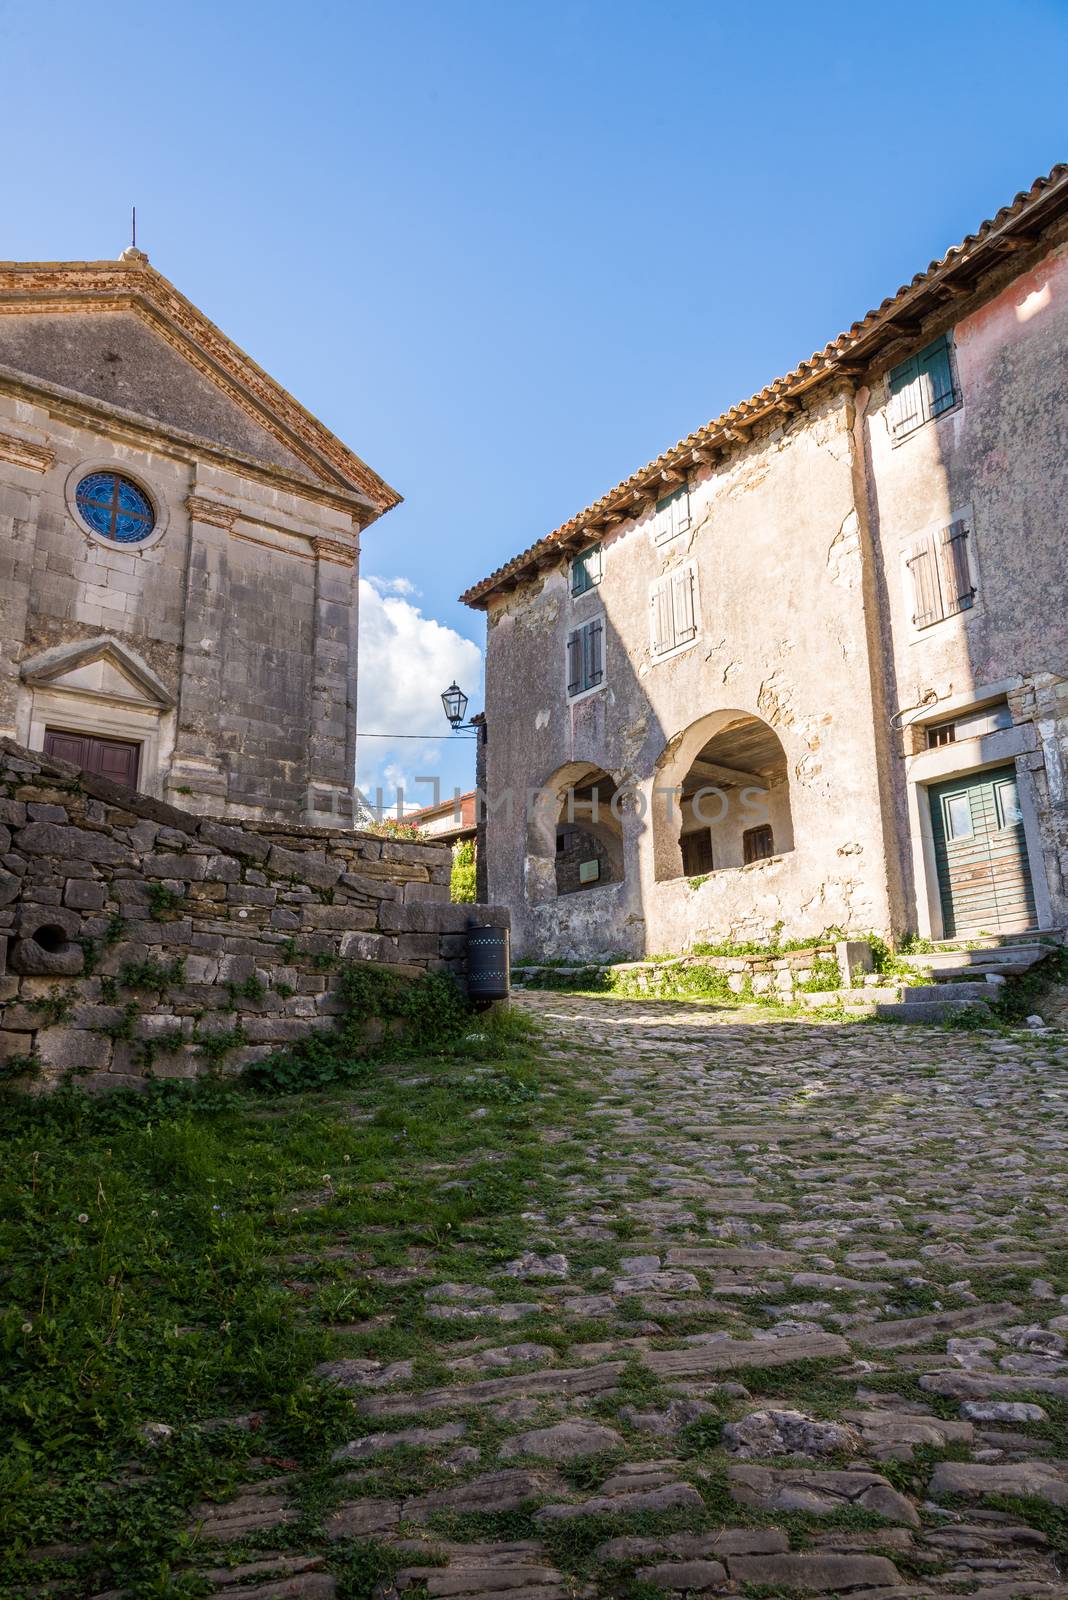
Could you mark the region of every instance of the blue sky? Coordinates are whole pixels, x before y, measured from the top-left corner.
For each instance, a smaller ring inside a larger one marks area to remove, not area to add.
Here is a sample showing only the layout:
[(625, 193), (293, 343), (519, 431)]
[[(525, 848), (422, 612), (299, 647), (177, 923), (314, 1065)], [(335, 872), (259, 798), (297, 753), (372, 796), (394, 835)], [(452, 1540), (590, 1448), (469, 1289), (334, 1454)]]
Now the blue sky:
[[(406, 503), (364, 537), (368, 636), (360, 725), (438, 732), (435, 674), (454, 666), (478, 706), (477, 657), (454, 634), (482, 645), (483, 619), (455, 602), (461, 589), (558, 524), (679, 437), (811, 353), (1067, 154), (1068, 8), (1064, 3), (775, 4), (746, 8), (682, 0), (456, 0), (446, 3), (185, 4), (175, 8), (0, 0), (7, 136), (3, 257), (90, 260), (119, 254), (136, 201), (140, 243), (158, 268), (403, 493)], [(440, 769), (446, 785), (470, 783), (472, 747), (375, 742), (360, 758), (366, 780)]]

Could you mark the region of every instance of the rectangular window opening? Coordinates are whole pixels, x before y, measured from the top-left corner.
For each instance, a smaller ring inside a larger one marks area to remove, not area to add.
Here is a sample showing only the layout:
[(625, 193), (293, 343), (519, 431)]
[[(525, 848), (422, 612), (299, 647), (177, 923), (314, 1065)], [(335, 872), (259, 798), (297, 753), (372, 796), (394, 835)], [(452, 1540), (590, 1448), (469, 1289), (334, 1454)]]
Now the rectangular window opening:
[(774, 853), (773, 831), (769, 824), (744, 831), (743, 836), (743, 862), (747, 865), (759, 860), (770, 858)]
[(575, 555), (571, 563), (571, 595), (577, 597), (588, 592), (600, 583), (602, 576), (602, 549), (600, 544), (596, 544)]
[(693, 877), (709, 874), (714, 870), (714, 863), (711, 830), (706, 828), (682, 835), (681, 844), (684, 876)]
[(684, 486), (659, 500), (656, 505), (654, 531), (654, 542), (658, 544), (666, 542), (689, 530), (691, 525), (690, 495), (688, 486)]
[(887, 379), (894, 439), (899, 440), (958, 405), (961, 397), (955, 374), (949, 334), (934, 341), (918, 353), (891, 369)]

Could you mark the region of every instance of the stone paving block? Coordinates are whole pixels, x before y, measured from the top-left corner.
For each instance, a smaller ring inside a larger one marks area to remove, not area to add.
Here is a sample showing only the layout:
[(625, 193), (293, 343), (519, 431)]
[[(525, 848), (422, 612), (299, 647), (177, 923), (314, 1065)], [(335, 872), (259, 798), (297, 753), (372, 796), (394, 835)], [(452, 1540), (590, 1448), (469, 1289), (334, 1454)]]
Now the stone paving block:
[(785, 1511), (802, 1511), (815, 1516), (835, 1514), (851, 1506), (878, 1513), (889, 1520), (917, 1527), (920, 1519), (914, 1506), (881, 1475), (864, 1471), (829, 1471), (783, 1470), (746, 1466), (730, 1466), (728, 1470), (730, 1490), (737, 1503), (758, 1508)]

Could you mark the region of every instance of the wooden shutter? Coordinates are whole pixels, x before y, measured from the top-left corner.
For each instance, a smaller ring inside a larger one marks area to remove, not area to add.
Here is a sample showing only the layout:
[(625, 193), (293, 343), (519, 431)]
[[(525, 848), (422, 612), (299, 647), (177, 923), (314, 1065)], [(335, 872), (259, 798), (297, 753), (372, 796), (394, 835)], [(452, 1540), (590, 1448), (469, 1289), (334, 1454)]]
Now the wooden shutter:
[(674, 642), (673, 610), (671, 595), (671, 575), (659, 579), (653, 589), (651, 597), (652, 619), (652, 646), (654, 654), (662, 654), (671, 649)]
[(924, 421), (918, 363), (915, 357), (890, 370), (888, 381), (891, 404), (892, 425), (895, 436), (902, 435), (911, 431)]
[(582, 630), (575, 630), (569, 634), (567, 644), (567, 692), (570, 697), (576, 694), (582, 689), (583, 653)]
[(927, 537), (915, 545), (908, 554), (907, 565), (912, 581), (914, 611), (912, 620), (915, 627), (924, 628), (941, 619), (943, 614), (938, 574), (931, 537)]
[(969, 534), (964, 522), (959, 519), (943, 530), (939, 536), (940, 573), (945, 615), (953, 615), (970, 608), (974, 604), (975, 590), (972, 580), (967, 545)]
[(584, 688), (589, 688), (601, 683), (603, 676), (603, 623), (599, 619), (586, 624), (583, 630), (584, 652)]
[(679, 534), (688, 530), (691, 525), (690, 498), (688, 488), (684, 488), (677, 493), (672, 502), (673, 520), (673, 533)]
[(925, 420), (936, 417), (952, 407), (955, 402), (955, 393), (948, 342), (946, 338), (942, 338), (920, 353), (916, 360), (920, 379), (919, 386), (921, 393)]
[(672, 575), (671, 586), (673, 621), (673, 645), (679, 645), (693, 639), (697, 632), (695, 616), (694, 591), (695, 574), (692, 566), (688, 566)]

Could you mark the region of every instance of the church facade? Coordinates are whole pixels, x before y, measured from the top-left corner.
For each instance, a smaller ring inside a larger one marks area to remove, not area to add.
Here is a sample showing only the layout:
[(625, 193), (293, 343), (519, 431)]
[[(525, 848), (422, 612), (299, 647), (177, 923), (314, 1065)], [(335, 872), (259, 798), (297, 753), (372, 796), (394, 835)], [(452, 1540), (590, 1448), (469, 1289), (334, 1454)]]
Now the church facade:
[(1068, 167), (1058, 167), (806, 362), (688, 436), (470, 589), (462, 598), (487, 614), (485, 849), (490, 897), (510, 907), (517, 954), (641, 956), (705, 941), (818, 937), (827, 928), (942, 938), (1068, 927), (1068, 452)]
[(351, 826), (355, 772), (358, 569), (361, 531), (399, 502), (399, 495), (264, 372), (152, 267), (142, 252), (130, 248), (117, 262), (0, 264), (0, 734), (200, 814)]

